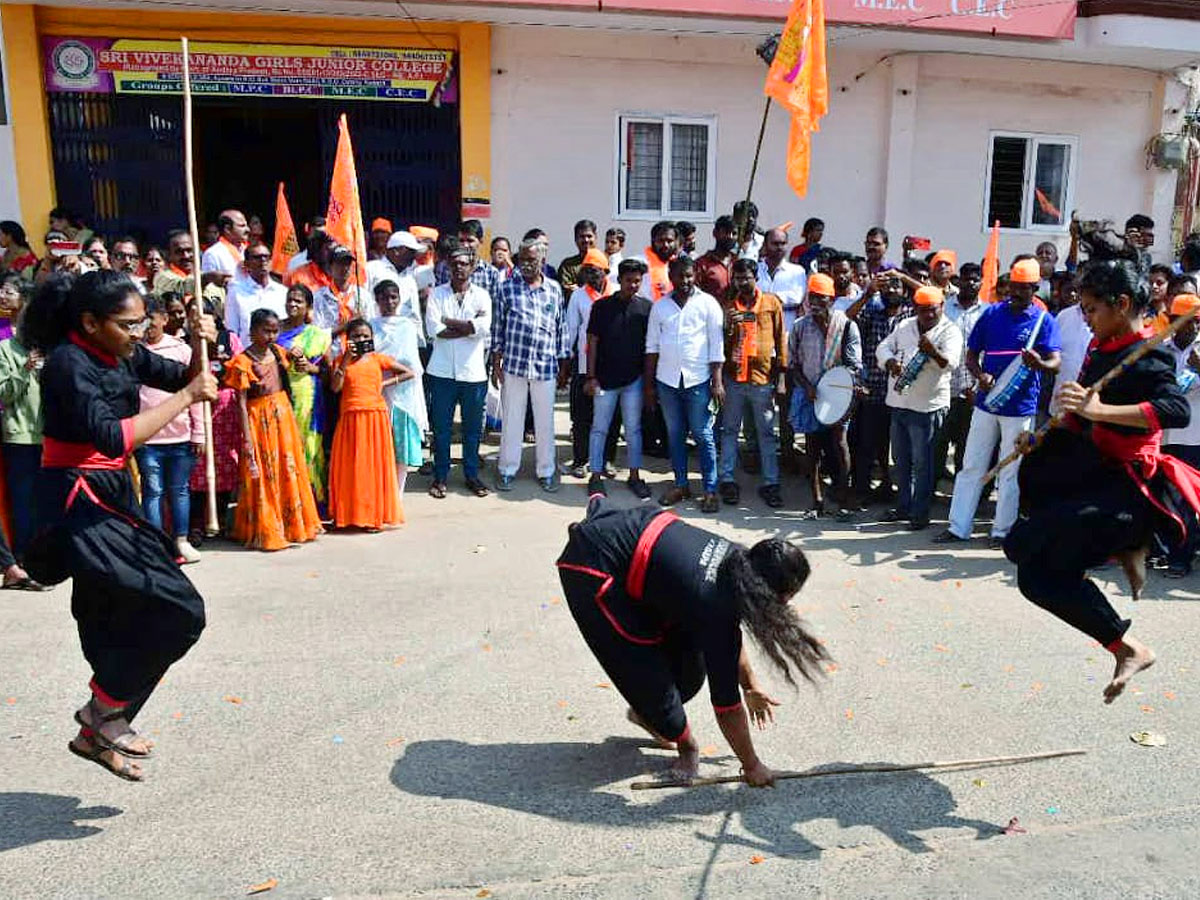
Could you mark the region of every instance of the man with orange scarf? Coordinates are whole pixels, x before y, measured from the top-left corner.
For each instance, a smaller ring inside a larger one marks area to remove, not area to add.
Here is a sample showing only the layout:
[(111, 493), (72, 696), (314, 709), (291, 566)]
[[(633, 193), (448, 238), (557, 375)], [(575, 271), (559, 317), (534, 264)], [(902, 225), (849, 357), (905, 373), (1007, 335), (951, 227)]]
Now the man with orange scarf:
[(740, 488), (734, 477), (738, 451), (738, 436), (744, 416), (753, 416), (755, 433), (758, 437), (763, 483), (758, 493), (770, 508), (782, 507), (779, 479), (779, 443), (776, 425), (777, 409), (773, 396), (781, 371), (787, 366), (787, 345), (785, 336), (783, 308), (779, 296), (761, 291), (756, 285), (757, 265), (753, 260), (742, 258), (733, 263), (731, 279), (734, 296), (725, 309), (725, 362), (724, 366), (726, 398), (721, 425), (721, 472), (719, 492), (724, 502), (731, 505), (740, 502)]
[(644, 259), (648, 269), (639, 294), (656, 302), (673, 290), (669, 274), (670, 263), (679, 252), (678, 235), (676, 223), (669, 221), (660, 221), (654, 225), (651, 231), (651, 245), (645, 248)]
[(219, 215), (217, 223), (220, 233), (218, 241), (204, 250), (201, 261), (201, 273), (218, 272), (233, 278), (238, 273), (249, 238), (249, 226), (245, 216), (241, 211), (234, 209), (226, 209)]

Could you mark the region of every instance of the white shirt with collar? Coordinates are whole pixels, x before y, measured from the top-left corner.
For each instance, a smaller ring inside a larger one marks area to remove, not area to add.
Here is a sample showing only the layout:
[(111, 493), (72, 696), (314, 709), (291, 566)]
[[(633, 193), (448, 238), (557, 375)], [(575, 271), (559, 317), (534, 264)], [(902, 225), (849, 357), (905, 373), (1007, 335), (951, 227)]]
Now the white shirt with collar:
[(1056, 378), (1057, 384), (1061, 385), (1076, 380), (1080, 372), (1093, 336), (1084, 316), (1080, 304), (1077, 303), (1059, 312), (1056, 316), (1056, 322), (1062, 347), (1060, 368)]
[(400, 295), (396, 314), (409, 319), (417, 325), (419, 346), (426, 347), (427, 341), (421, 316), (418, 285), (413, 273), (415, 266), (411, 265), (403, 271), (398, 270), (387, 257), (367, 262), (368, 287), (373, 293), (377, 285), (383, 281), (392, 281), (399, 287)]
[(203, 252), (201, 263), (201, 273), (218, 272), (236, 276), (242, 263), (242, 257), (224, 240), (219, 240)]
[(261, 285), (243, 271), (229, 283), (226, 293), (224, 323), (228, 330), (237, 334), (245, 346), (249, 345), (250, 322), (253, 312), (263, 308), (270, 309), (282, 320), (286, 318), (286, 304), (287, 288), (268, 276), (266, 285)]
[(587, 375), (587, 352), (588, 328), (591, 312), (595, 302), (612, 291), (613, 287), (610, 282), (603, 291), (594, 299), (585, 286), (577, 288), (572, 292), (567, 308), (566, 323), (571, 344), (575, 347), (578, 360), (577, 371), (579, 375)]
[[(346, 323), (340, 322), (340, 305), (337, 292), (330, 286), (323, 286), (314, 294), (313, 307), (313, 324), (331, 331)], [(379, 315), (372, 293), (365, 288), (348, 285), (346, 292), (356, 292), (351, 302), (354, 316), (370, 321)]]
[[(1180, 386), (1189, 404), (1192, 419), (1187, 427), (1174, 429), (1164, 429), (1162, 437), (1162, 445), (1180, 445), (1195, 446), (1200, 445), (1200, 377), (1192, 370), (1191, 377), (1180, 379)], [(1175, 358), (1177, 376), (1182, 376), (1189, 371), (1188, 359), (1194, 350), (1200, 350), (1200, 341), (1180, 349), (1172, 340), (1168, 340), (1165, 345)]]
[[(433, 288), (428, 298), (425, 316), (426, 331), (434, 349), (425, 371), (431, 376), (472, 383), (485, 382), (488, 377), (485, 358), (492, 322), (492, 300), (488, 291), (470, 282), (463, 294), (456, 294), (451, 284), (447, 283)], [(473, 322), (474, 333), (466, 337), (446, 338), (438, 336), (444, 329), (444, 319), (464, 320)]]
[[(943, 314), (941, 321), (926, 333), (930, 341), (947, 362), (945, 367), (939, 366), (935, 360), (928, 359), (914, 380), (902, 394), (895, 391), (897, 376), (889, 376), (886, 403), (888, 407), (926, 413), (949, 408), (951, 396), (950, 385), (952, 373), (961, 360), (964, 344), (962, 331)], [(901, 321), (875, 350), (878, 368), (885, 370), (887, 362), (895, 359), (903, 369), (918, 354), (921, 335), (917, 319), (915, 315)]]
[(772, 275), (766, 261), (760, 260), (758, 264), (757, 285), (762, 292), (778, 295), (783, 306), (785, 331), (789, 332), (796, 319), (802, 314), (807, 285), (807, 274), (803, 267), (783, 259)]
[(724, 313), (715, 298), (697, 289), (682, 307), (676, 302), (673, 291), (654, 304), (649, 317), (646, 344), (646, 354), (658, 354), (656, 379), (670, 386), (689, 388), (710, 380), (712, 363), (724, 363)]

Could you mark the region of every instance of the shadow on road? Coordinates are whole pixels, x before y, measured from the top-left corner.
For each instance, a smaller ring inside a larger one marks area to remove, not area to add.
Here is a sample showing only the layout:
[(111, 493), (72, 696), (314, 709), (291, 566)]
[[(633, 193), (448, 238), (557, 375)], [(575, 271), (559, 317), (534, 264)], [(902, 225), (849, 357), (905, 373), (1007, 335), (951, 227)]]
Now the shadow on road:
[[(818, 855), (824, 848), (799, 835), (795, 827), (811, 820), (835, 819), (842, 828), (870, 826), (899, 847), (916, 854), (931, 851), (920, 831), (949, 828), (972, 828), (979, 841), (1001, 833), (998, 824), (955, 816), (956, 803), (948, 787), (921, 773), (871, 774), (834, 777), (805, 783), (803, 787), (781, 782), (775, 791), (703, 788), (634, 794), (619, 782), (664, 764), (666, 756), (644, 754), (645, 741), (611, 736), (599, 745), (566, 742), (533, 744), (508, 743), (475, 745), (449, 740), (416, 742), (394, 763), (389, 780), (399, 789), (415, 795), (466, 800), (571, 823), (639, 827), (688, 822), (723, 812), (736, 813), (746, 834), (729, 836), (725, 827), (713, 837), (697, 831), (698, 841), (747, 847), (763, 853), (792, 856)], [(828, 763), (814, 770), (852, 766), (858, 764)]]
[(109, 806), (82, 807), (80, 798), (67, 796), (25, 792), (0, 793), (0, 821), (5, 825), (0, 830), (0, 852), (51, 840), (74, 840), (98, 834), (102, 829), (91, 825), (79, 824), (80, 820), (102, 819), (120, 815), (124, 810)]

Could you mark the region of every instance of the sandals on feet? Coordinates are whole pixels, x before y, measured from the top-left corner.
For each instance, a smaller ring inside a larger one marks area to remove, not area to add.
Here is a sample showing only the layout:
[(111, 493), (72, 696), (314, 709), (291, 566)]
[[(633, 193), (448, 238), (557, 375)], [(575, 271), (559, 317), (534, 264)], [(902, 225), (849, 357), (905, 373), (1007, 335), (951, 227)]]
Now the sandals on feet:
[[(145, 780), (144, 775), (136, 773), (133, 768), (133, 761), (117, 751), (110, 751), (94, 743), (91, 752), (81, 750), (73, 741), (69, 741), (66, 748), (74, 755), (87, 761), (95, 763), (111, 773), (124, 780), (137, 783)], [(115, 766), (102, 756), (106, 752), (111, 752), (115, 754), (113, 760), (119, 764)]]
[(489, 496), (490, 492), (489, 488), (480, 480), (476, 478), (466, 480), (466, 486), (476, 497), (481, 498)]
[(82, 709), (75, 712), (74, 719), (83, 728), (89, 729), (92, 733), (91, 740), (101, 751), (108, 750), (132, 759), (146, 759), (153, 755), (151, 750), (139, 752), (130, 746), (131, 742), (138, 739), (141, 735), (126, 722), (126, 731), (118, 735), (116, 739), (110, 739), (102, 733), (101, 729), (105, 723), (123, 719), (125, 712), (124, 708), (112, 710), (107, 713), (101, 713), (93, 697), (84, 708), (90, 711), (92, 721), (86, 721), (82, 714)]
[(47, 589), (44, 586), (27, 576), (9, 581), (5, 581), (0, 588), (4, 590), (10, 590), (36, 592), (41, 592)]
[(447, 487), (445, 483), (435, 481), (430, 487), (428, 492), (430, 496), (436, 499), (444, 499), (447, 494)]

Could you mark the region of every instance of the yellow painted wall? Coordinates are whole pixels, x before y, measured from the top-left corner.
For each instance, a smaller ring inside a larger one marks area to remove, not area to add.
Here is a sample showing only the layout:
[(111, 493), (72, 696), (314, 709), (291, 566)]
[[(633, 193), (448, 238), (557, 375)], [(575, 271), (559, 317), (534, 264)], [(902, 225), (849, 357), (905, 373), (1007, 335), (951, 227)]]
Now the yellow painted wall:
[(134, 16), (129, 9), (48, 7), (6, 4), (0, 5), (10, 72), (38, 73), (36, 77), (12, 78), (10, 84), (16, 165), (22, 214), (31, 236), (39, 232), (54, 201), (54, 184), (45, 93), (42, 85), (40, 35), (174, 39), (185, 35), (194, 40), (326, 45), (338, 43), (369, 47), (427, 47), (459, 51), (461, 164), (464, 196), (490, 199), (491, 157), (490, 25), (475, 23), (414, 23), (397, 14), (394, 20), (301, 16), (160, 11), (139, 6)]

